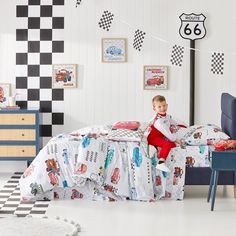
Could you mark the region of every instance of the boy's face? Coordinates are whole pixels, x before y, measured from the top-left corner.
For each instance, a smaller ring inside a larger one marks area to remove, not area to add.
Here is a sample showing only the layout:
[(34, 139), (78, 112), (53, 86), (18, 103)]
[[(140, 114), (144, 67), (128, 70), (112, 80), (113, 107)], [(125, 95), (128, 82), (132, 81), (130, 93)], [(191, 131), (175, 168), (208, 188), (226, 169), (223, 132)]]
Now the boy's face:
[(158, 102), (160, 101), (154, 101), (153, 104), (153, 110), (157, 113), (161, 114), (165, 114), (167, 110), (168, 106), (169, 105), (165, 102), (167, 101)]

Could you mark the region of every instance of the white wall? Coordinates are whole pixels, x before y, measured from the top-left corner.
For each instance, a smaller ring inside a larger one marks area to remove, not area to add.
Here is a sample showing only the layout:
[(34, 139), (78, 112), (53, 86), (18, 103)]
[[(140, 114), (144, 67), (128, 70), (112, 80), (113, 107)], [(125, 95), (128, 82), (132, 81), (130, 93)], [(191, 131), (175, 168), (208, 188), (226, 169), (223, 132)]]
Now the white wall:
[[(159, 93), (167, 97), (169, 105), (169, 112), (188, 123), (189, 113), (189, 53), (186, 49), (182, 68), (169, 66), (169, 90), (157, 91), (151, 91), (143, 90), (143, 65), (170, 65), (171, 44), (178, 44), (189, 47), (189, 42), (181, 38), (178, 32), (180, 24), (179, 15), (183, 13), (202, 13), (206, 15), (207, 36), (203, 39), (196, 42), (196, 46), (204, 52), (196, 54), (196, 112), (195, 119), (196, 123), (213, 123), (220, 124), (220, 93), (225, 91), (236, 95), (235, 74), (233, 69), (236, 62), (236, 56), (226, 52), (236, 52), (235, 40), (236, 34), (233, 27), (236, 17), (234, 11), (236, 4), (235, 0), (228, 0), (224, 6), (220, 0), (180, 0), (176, 1), (170, 0), (150, 0), (146, 1), (140, 0), (84, 0), (79, 7), (75, 8), (75, 1), (66, 0), (65, 29), (65, 50), (64, 57), (54, 58), (54, 63), (74, 63), (79, 65), (79, 71), (78, 88), (65, 90), (65, 125), (58, 132), (63, 131), (67, 132), (87, 125), (111, 123), (118, 120), (147, 120), (152, 114), (151, 100), (153, 96)], [(0, 82), (15, 83), (15, 31), (16, 27), (15, 6), (15, 1), (5, 1), (0, 10), (0, 69), (1, 73)], [(101, 63), (101, 41), (102, 37), (124, 37), (128, 39), (128, 63)], [(225, 51), (225, 72), (223, 76), (212, 75), (210, 71), (210, 54), (214, 51)], [(98, 27), (98, 22), (104, 10), (109, 10), (115, 14), (115, 20), (109, 33)], [(146, 31), (147, 35), (141, 52), (135, 51), (132, 47), (133, 34), (136, 28)], [(167, 40), (170, 44), (163, 43), (151, 37), (150, 34)], [(126, 25), (121, 20), (129, 23), (133, 28)]]

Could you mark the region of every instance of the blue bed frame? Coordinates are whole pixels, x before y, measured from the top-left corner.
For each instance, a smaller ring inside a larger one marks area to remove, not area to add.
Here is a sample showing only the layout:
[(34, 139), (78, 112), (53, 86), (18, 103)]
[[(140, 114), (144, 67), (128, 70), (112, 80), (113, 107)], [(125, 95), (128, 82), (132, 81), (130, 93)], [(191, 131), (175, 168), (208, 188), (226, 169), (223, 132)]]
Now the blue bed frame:
[[(221, 98), (221, 126), (223, 131), (231, 137), (231, 139), (236, 139), (236, 98), (231, 95), (227, 93), (222, 93)], [(185, 184), (188, 185), (209, 185), (210, 182), (211, 170), (209, 167), (186, 167), (186, 171)], [(234, 192), (236, 198), (236, 180), (234, 177), (234, 172), (224, 172), (222, 171), (219, 175), (218, 185), (234, 185), (235, 190)]]

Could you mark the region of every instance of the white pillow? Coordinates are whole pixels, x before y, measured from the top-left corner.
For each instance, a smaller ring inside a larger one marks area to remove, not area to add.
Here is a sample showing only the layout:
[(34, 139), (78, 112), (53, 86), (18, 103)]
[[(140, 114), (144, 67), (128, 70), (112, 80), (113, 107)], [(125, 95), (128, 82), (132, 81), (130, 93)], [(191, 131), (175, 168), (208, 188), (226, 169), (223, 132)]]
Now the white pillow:
[(189, 145), (211, 145), (215, 143), (216, 141), (223, 140), (231, 138), (226, 134), (217, 126), (213, 124), (208, 124), (206, 125), (198, 125), (192, 126), (188, 128), (187, 136), (185, 139), (186, 143)]

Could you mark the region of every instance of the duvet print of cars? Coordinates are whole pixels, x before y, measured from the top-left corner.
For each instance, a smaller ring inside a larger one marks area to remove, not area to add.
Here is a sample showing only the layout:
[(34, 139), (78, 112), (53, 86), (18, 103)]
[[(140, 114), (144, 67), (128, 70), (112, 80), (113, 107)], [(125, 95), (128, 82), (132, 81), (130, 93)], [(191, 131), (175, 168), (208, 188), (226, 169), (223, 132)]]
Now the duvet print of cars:
[(135, 163), (136, 167), (140, 167), (142, 162), (142, 155), (139, 151), (139, 148), (137, 147), (136, 146), (133, 150), (132, 161)]
[(122, 50), (119, 48), (115, 46), (111, 46), (106, 49), (106, 54), (113, 55), (114, 56), (121, 55), (122, 54)]
[(89, 146), (90, 142), (90, 138), (88, 136), (84, 136), (86, 137), (83, 137), (82, 142), (82, 147), (85, 148), (88, 146)]
[(113, 171), (111, 178), (111, 182), (114, 184), (117, 184), (119, 182), (120, 178), (120, 169), (119, 168), (115, 168)]

